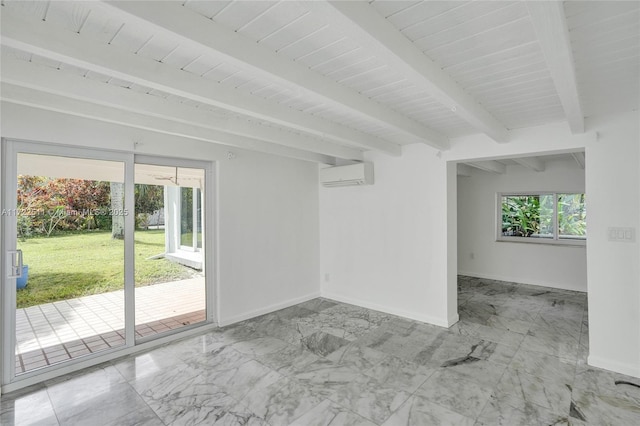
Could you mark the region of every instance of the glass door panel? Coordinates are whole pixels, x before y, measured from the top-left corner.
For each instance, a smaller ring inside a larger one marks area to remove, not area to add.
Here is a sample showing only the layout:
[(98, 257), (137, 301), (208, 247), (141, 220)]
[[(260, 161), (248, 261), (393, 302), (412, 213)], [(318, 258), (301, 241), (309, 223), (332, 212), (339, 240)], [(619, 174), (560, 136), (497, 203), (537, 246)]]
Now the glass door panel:
[(127, 213), (124, 203), (124, 162), (26, 153), (18, 152), (17, 157), (16, 225), (17, 249), (22, 252), (23, 265), (16, 280), (15, 327), (15, 375), (20, 374), (125, 345), (124, 290), (124, 218)]
[(135, 335), (139, 339), (174, 330), (206, 320), (204, 253), (198, 246), (198, 238), (202, 241), (202, 225), (201, 192), (204, 188), (204, 169), (173, 167), (150, 164), (135, 164), (136, 221), (135, 240)]

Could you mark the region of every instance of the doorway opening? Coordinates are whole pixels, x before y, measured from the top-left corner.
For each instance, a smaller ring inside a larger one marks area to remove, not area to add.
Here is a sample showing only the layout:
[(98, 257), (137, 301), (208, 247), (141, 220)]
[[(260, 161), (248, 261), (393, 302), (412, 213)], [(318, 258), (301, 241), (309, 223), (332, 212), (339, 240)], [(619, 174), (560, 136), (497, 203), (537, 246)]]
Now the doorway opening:
[(588, 351), (587, 275), (586, 257), (588, 196), (585, 192), (585, 151), (552, 153), (528, 157), (467, 160), (449, 165), (457, 168), (456, 205), (457, 229), (453, 243), (457, 246), (457, 292), (460, 327), (477, 336), (496, 343), (516, 346), (537, 356), (586, 362)]

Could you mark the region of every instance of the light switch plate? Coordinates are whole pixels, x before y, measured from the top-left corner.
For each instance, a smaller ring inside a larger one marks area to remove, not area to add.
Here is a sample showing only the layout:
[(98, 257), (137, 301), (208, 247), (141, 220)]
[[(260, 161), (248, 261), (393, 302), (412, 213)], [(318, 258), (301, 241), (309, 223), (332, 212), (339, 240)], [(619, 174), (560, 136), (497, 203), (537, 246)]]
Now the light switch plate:
[(636, 232), (635, 228), (627, 227), (608, 227), (608, 240), (618, 242), (630, 242), (632, 243), (636, 241)]

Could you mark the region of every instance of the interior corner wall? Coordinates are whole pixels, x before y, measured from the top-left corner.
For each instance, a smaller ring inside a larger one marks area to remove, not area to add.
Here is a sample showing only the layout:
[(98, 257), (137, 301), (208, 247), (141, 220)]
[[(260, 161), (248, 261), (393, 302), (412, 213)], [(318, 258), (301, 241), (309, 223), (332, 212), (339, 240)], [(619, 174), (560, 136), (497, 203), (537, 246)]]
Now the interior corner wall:
[[(599, 140), (588, 147), (586, 158), (586, 184), (589, 202), (588, 233), (589, 237), (587, 254), (588, 270), (589, 338), (590, 343), (589, 364), (634, 376), (640, 377), (640, 262), (639, 236), (640, 222), (640, 134), (639, 128), (640, 115), (636, 112), (613, 117), (596, 117), (586, 121), (587, 129), (597, 129)], [(635, 242), (608, 241), (608, 227), (634, 228), (635, 232)]]
[(574, 160), (548, 162), (544, 172), (536, 172), (519, 165), (508, 166), (506, 174), (498, 174), (477, 170), (472, 170), (472, 177), (458, 177), (458, 273), (464, 275), (587, 292), (586, 246), (506, 242), (496, 241), (497, 209), (496, 194), (500, 192), (526, 192), (530, 191), (585, 192), (585, 173)]
[(367, 160), (374, 163), (375, 184), (368, 186), (320, 188), (320, 221), (322, 296), (442, 326), (449, 326), (455, 313), (451, 313), (447, 304), (447, 165), (436, 150), (425, 145), (404, 146), (401, 158), (374, 153), (367, 154)]
[[(210, 223), (217, 223), (217, 270), (210, 272), (216, 275), (218, 290), (218, 315), (220, 324), (224, 325), (278, 309), (319, 296), (319, 272), (318, 165), (314, 163), (247, 151), (240, 149), (83, 118), (2, 102), (1, 130), (3, 137), (102, 149), (108, 149), (142, 154), (216, 162), (216, 212), (210, 212), (207, 218)], [(229, 160), (227, 155), (231, 150), (236, 157)]]

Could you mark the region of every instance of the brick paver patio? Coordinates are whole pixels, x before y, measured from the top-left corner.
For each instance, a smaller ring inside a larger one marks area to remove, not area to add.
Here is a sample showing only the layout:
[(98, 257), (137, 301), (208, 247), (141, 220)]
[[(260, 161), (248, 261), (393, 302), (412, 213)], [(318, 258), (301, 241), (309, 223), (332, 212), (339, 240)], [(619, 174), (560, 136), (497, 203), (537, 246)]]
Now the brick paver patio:
[[(31, 370), (124, 344), (124, 290), (72, 299), (16, 310), (16, 374)], [(174, 329), (205, 320), (205, 292), (204, 277), (157, 284), (136, 288), (136, 337), (142, 337)]]

